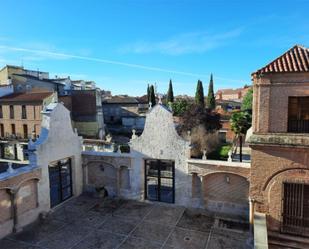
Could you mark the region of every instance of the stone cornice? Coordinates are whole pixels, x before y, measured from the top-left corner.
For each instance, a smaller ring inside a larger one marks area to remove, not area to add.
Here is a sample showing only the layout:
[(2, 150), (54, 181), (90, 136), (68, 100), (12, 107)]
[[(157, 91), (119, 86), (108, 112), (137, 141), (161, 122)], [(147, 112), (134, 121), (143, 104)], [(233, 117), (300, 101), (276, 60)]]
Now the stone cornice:
[(292, 147), (309, 148), (309, 134), (305, 134), (285, 133), (266, 133), (262, 134), (260, 133), (256, 133), (251, 135), (248, 141), (251, 146), (258, 145), (276, 146), (287, 147)]

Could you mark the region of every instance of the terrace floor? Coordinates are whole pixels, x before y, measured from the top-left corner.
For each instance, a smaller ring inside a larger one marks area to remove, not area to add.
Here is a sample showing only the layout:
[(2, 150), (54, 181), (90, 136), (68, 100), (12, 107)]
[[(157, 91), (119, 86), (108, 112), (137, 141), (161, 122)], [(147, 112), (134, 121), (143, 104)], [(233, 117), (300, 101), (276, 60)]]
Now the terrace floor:
[(174, 248), (181, 249), (234, 249), (251, 248), (247, 243), (249, 235), (246, 224), (231, 221), (228, 217), (221, 217), (208, 213), (203, 210), (190, 209), (168, 204), (139, 202), (120, 199), (96, 199), (85, 196), (81, 196), (70, 200), (53, 210), (51, 214), (45, 219), (28, 226), (22, 232), (8, 236), (0, 241), (0, 249), (104, 249), (108, 248), (131, 249), (155, 249), (159, 248), (170, 249)]

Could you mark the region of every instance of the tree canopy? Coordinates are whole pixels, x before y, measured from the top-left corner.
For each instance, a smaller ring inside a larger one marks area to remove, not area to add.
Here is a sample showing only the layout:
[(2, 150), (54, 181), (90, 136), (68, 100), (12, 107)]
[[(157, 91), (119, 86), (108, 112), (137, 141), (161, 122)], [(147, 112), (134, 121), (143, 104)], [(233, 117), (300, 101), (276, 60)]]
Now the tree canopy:
[(210, 110), (214, 110), (216, 106), (215, 98), (214, 93), (213, 76), (211, 73), (209, 87), (208, 91), (207, 102), (207, 106)]
[(155, 93), (154, 87), (152, 84), (150, 87), (150, 98), (149, 102), (151, 102), (153, 108), (156, 104), (156, 102)]
[(173, 90), (172, 81), (170, 78), (169, 85), (169, 86), (167, 94), (167, 103), (173, 103), (174, 101), (174, 95)]
[(203, 85), (201, 80), (198, 80), (197, 85), (195, 97), (195, 101), (197, 105), (203, 108), (204, 108), (205, 104), (204, 99), (204, 94)]
[(248, 110), (246, 111), (250, 111), (252, 110), (253, 94), (253, 88), (250, 88), (247, 92), (243, 99), (243, 100), (242, 104), (241, 109), (245, 111)]
[(147, 99), (149, 105), (150, 99), (150, 87), (148, 83), (147, 88)]
[(234, 132), (235, 134), (240, 135), (245, 135), (247, 131), (251, 126), (251, 114), (245, 111), (237, 111), (239, 112), (234, 112), (231, 116), (230, 123), (231, 121), (231, 128)]
[(175, 116), (182, 116), (185, 112), (190, 106), (190, 104), (187, 100), (181, 99), (182, 100), (178, 100), (172, 103), (172, 108), (174, 117)]

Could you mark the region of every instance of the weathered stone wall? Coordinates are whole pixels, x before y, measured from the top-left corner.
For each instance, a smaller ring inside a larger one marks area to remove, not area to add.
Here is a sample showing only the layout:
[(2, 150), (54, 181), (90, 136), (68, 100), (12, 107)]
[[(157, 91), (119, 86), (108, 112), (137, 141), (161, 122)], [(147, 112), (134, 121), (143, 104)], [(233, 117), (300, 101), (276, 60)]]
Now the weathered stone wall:
[[(0, 181), (0, 238), (1, 238), (12, 232), (14, 229), (18, 230), (22, 227), (34, 221), (40, 211), (38, 207), (38, 191), (37, 193), (38, 182), (41, 178), (41, 170), (37, 168), (31, 168), (28, 166), (23, 169), (19, 169), (25, 173), (14, 172), (12, 174), (2, 173)], [(4, 174), (6, 175), (3, 179)], [(14, 219), (15, 221), (15, 227), (14, 224)]]
[(71, 158), (72, 172), (72, 187), (73, 195), (77, 196), (82, 193), (83, 185), (83, 175), (81, 154), (82, 148), (82, 138), (78, 136), (77, 132), (73, 131), (71, 123), (70, 113), (62, 104), (58, 103), (59, 104), (51, 104), (48, 108), (52, 110), (43, 113), (40, 138), (34, 143), (29, 143), (29, 150), (33, 152), (29, 156), (30, 164), (35, 165), (42, 169), (42, 179), (39, 183), (38, 192), (38, 200), (40, 211), (46, 211), (50, 210), (50, 200), (49, 191), (50, 193), (49, 174), (48, 167), (50, 163), (66, 158)]
[(155, 159), (163, 159), (175, 161), (175, 203), (178, 204), (190, 206), (191, 204), (191, 175), (188, 175), (187, 165), (186, 161), (189, 155), (190, 151), (189, 147), (190, 143), (181, 138), (176, 132), (172, 114), (168, 109), (162, 105), (158, 104), (147, 114), (144, 130), (141, 136), (134, 138), (130, 141), (132, 153), (135, 161), (132, 164), (132, 175), (136, 175), (134, 186), (132, 186), (136, 194), (143, 198), (144, 194), (144, 174), (145, 176), (144, 167), (144, 160), (152, 158)]
[(192, 174), (192, 201), (196, 207), (205, 208), (212, 211), (240, 215), (248, 218), (249, 210), (249, 189), (250, 167), (250, 163), (231, 162), (211, 160), (189, 159), (188, 162), (188, 169), (190, 174)]

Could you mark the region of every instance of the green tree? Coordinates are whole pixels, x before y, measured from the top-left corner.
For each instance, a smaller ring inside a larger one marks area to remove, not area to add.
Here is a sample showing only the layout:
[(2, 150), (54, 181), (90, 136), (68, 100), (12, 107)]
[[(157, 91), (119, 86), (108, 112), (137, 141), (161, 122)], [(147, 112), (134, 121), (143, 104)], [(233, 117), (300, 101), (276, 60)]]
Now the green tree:
[(174, 117), (175, 116), (182, 116), (188, 108), (189, 108), (190, 104), (187, 100), (181, 99), (182, 100), (178, 100), (172, 103), (172, 108)]
[(239, 112), (234, 112), (231, 116), (230, 122), (232, 131), (238, 136), (239, 140), (240, 158), (240, 162), (242, 162), (242, 150), (243, 136), (246, 135), (247, 130), (251, 127), (251, 115), (249, 112), (245, 111), (237, 111)]
[(149, 102), (153, 103), (152, 104), (152, 108), (153, 107), (156, 105), (156, 101), (154, 87), (152, 84), (150, 87), (150, 98)]
[(169, 86), (167, 94), (167, 103), (173, 103), (174, 101), (174, 97), (173, 90), (172, 81), (170, 78), (169, 85)]
[(209, 86), (208, 93), (207, 102), (207, 106), (210, 110), (214, 110), (216, 106), (215, 98), (214, 93), (213, 76), (211, 73)]
[(243, 99), (241, 109), (245, 111), (252, 111), (253, 94), (253, 90), (251, 87), (247, 92)]
[(148, 83), (147, 88), (147, 100), (149, 104), (150, 101), (150, 87)]
[(197, 85), (195, 97), (195, 101), (197, 105), (203, 108), (204, 108), (205, 104), (204, 99), (204, 94), (203, 85), (201, 80), (198, 80)]

